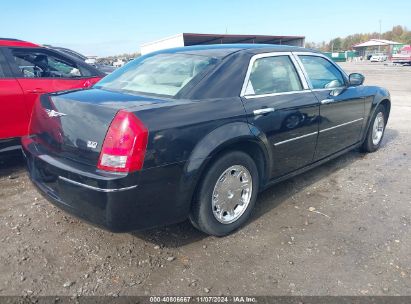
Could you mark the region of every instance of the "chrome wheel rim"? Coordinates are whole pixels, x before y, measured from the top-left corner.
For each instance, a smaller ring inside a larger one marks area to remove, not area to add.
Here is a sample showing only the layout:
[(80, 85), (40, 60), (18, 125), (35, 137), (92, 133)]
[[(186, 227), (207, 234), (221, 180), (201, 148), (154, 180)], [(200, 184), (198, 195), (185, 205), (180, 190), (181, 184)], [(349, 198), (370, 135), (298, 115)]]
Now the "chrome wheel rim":
[(240, 218), (247, 208), (250, 202), (253, 189), (252, 177), (248, 169), (240, 165), (234, 165), (225, 170), (218, 179), (214, 187), (212, 195), (212, 208), (213, 214), (217, 221), (223, 224), (231, 224)]
[(372, 135), (372, 141), (374, 145), (378, 145), (380, 142), (382, 138), (384, 130), (385, 124), (384, 118), (384, 114), (381, 112), (379, 112), (376, 117), (374, 121)]

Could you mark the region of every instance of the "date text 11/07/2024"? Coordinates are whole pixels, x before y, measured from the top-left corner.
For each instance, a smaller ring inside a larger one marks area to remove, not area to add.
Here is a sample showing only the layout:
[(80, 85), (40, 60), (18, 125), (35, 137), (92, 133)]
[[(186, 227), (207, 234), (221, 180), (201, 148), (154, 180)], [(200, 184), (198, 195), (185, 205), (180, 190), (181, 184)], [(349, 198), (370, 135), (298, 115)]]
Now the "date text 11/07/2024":
[(258, 303), (257, 298), (253, 297), (243, 296), (234, 296), (230, 297), (224, 296), (197, 296), (193, 297), (185, 296), (180, 297), (176, 296), (161, 296), (155, 297), (157, 296), (153, 296), (148, 299), (152, 303)]

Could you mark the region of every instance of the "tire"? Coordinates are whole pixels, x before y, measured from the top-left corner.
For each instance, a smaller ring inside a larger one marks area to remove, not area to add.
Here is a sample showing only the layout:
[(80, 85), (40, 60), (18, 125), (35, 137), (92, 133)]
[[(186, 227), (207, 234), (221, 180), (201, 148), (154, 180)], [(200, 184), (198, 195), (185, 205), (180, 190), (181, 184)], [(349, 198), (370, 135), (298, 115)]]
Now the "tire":
[[(369, 126), (366, 137), (361, 147), (361, 151), (368, 153), (374, 152), (379, 149), (385, 132), (385, 128), (387, 120), (387, 117), (384, 105), (379, 105), (376, 110), (371, 120), (370, 126)], [(378, 136), (376, 132), (378, 127)], [(382, 125), (381, 122), (381, 117), (382, 119)]]
[(248, 154), (238, 151), (233, 151), (224, 154), (220, 157), (209, 167), (201, 181), (193, 203), (190, 215), (190, 220), (193, 226), (209, 235), (220, 236), (224, 236), (232, 232), (240, 227), (249, 219), (255, 204), (259, 187), (259, 176), (256, 164)]

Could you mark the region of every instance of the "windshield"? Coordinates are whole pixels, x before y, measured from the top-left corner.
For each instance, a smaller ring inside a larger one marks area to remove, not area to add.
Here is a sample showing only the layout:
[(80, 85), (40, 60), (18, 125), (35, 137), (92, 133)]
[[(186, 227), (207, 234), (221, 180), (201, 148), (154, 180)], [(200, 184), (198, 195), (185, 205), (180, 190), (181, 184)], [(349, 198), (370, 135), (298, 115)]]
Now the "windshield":
[(107, 76), (93, 87), (110, 90), (152, 94), (169, 96), (173, 97), (193, 79), (197, 75), (216, 62), (216, 58), (187, 54), (175, 54), (160, 54), (152, 56), (143, 56), (131, 62), (122, 68)]

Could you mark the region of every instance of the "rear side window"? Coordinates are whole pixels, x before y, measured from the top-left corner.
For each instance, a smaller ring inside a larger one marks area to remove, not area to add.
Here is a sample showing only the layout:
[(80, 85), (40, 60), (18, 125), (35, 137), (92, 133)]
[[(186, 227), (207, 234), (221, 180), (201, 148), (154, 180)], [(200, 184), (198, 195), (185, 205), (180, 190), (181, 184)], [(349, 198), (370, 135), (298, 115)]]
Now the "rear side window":
[(90, 75), (82, 75), (85, 73), (80, 70), (75, 63), (70, 60), (57, 56), (51, 54), (51, 53), (38, 50), (15, 49), (11, 51), (14, 59), (21, 73), (22, 77), (27, 78), (77, 78)]
[(258, 59), (254, 61), (246, 88), (245, 95), (255, 95), (279, 93), (285, 92), (298, 91), (302, 90), (302, 85), (294, 65), (289, 56), (274, 56), (270, 57), (266, 57)]
[(318, 56), (314, 56), (300, 55), (299, 57), (307, 73), (313, 87), (313, 89), (330, 89), (344, 86), (345, 82), (341, 73), (331, 62), (324, 58)]

